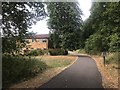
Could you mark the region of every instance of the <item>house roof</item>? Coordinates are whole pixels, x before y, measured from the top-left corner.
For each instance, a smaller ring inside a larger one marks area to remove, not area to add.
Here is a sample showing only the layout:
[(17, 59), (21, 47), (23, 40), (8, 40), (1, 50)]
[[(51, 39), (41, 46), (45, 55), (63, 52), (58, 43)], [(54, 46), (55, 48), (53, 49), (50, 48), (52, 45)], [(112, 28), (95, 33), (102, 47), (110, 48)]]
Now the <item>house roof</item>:
[(49, 34), (38, 34), (36, 35), (31, 36), (28, 38), (33, 38), (40, 39), (38, 38), (44, 39), (49, 38)]

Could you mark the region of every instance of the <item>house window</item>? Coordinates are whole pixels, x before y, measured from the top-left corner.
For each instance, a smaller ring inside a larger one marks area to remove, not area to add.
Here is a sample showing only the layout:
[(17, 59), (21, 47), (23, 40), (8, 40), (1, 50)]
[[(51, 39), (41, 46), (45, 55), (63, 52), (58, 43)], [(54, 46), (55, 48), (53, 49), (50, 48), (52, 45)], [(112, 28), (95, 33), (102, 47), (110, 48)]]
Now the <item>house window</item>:
[(46, 42), (46, 40), (42, 40), (42, 42)]
[(35, 48), (30, 48), (33, 49)]
[(46, 39), (40, 39), (40, 42), (45, 43), (43, 42), (47, 42)]

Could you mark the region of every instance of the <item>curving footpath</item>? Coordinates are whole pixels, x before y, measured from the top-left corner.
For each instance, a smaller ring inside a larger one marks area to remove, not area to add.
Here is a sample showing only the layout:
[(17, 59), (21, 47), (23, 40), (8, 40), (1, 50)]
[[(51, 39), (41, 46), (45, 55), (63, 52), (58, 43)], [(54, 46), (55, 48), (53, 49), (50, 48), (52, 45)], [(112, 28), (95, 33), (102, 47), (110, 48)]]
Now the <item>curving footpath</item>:
[(100, 72), (99, 72), (95, 62), (93, 59), (87, 56), (79, 56), (78, 60), (72, 65), (70, 67), (63, 71), (59, 74), (46, 83), (39, 87), (40, 88), (103, 88), (102, 85), (102, 78)]

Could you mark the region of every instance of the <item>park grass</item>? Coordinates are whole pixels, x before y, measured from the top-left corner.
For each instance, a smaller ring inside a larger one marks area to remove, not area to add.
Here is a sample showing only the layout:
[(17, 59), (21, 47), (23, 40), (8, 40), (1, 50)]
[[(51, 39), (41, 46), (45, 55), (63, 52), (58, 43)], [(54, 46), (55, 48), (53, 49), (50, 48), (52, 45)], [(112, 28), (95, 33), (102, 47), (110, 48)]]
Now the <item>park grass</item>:
[(75, 59), (75, 57), (73, 56), (40, 56), (36, 57), (37, 59), (40, 58), (41, 60), (42, 61), (46, 63), (48, 67), (53, 68), (60, 67), (64, 67), (68, 65), (74, 61)]

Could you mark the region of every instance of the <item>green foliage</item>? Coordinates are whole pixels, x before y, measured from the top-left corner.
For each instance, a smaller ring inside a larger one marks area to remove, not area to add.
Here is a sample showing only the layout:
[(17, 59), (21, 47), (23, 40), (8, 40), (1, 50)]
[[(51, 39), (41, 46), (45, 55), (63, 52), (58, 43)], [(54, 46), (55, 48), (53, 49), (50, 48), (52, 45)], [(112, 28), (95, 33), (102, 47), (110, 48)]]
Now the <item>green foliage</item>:
[(10, 85), (14, 83), (18, 82), (22, 80), (25, 80), (36, 75), (37, 74), (43, 72), (47, 67), (47, 65), (43, 62), (39, 60), (35, 59), (32, 59), (25, 57), (16, 56), (12, 57), (14, 56), (3, 55), (2, 60), (2, 82), (3, 88), (5, 88)]
[(120, 51), (120, 34), (119, 32), (120, 28), (119, 26), (120, 20), (119, 16), (120, 12), (120, 3), (114, 2), (93, 2), (91, 10), (91, 14), (89, 18), (90, 19), (88, 19), (84, 22), (83, 33), (83, 45), (86, 51), (86, 52), (91, 53), (98, 54), (96, 53), (101, 53), (104, 48), (107, 51), (113, 52), (117, 51)]
[(50, 49), (49, 51), (50, 55), (67, 55), (68, 53), (68, 51), (63, 49)]
[(86, 53), (85, 49), (77, 49), (79, 50), (75, 50), (79, 53), (85, 54)]
[(95, 33), (95, 29), (92, 28), (92, 26), (93, 22), (92, 22), (91, 18), (88, 18), (88, 19), (84, 21), (83, 27), (82, 30), (83, 30), (82, 33), (82, 48), (84, 48), (86, 39), (90, 37), (89, 36)]
[(108, 64), (113, 63), (118, 64), (119, 61), (120, 63), (120, 51), (119, 53), (117, 52), (115, 53), (111, 54), (113, 55), (108, 55), (106, 58), (106, 63)]
[(110, 41), (109, 46), (110, 47), (109, 50), (110, 51), (114, 52), (118, 50), (119, 51), (120, 51), (119, 46), (120, 48), (119, 43), (120, 45), (120, 36), (119, 38), (117, 34), (113, 34), (113, 35), (108, 36), (110, 37)]
[(86, 40), (85, 45), (85, 49), (87, 53), (93, 54), (97, 54), (102, 52), (102, 50), (107, 48), (106, 40), (104, 40), (104, 37), (102, 35), (98, 34), (94, 34), (92, 35)]
[(3, 27), (2, 32), (2, 52), (5, 53), (19, 53), (20, 49), (24, 47), (26, 43), (25, 41), (25, 37), (26, 37), (28, 31), (26, 30), (29, 28), (38, 21), (44, 18), (46, 15), (44, 8), (44, 4), (40, 2), (2, 2), (2, 29)]
[(38, 56), (39, 54), (37, 50), (32, 50), (30, 51), (29, 51), (27, 55), (30, 56)]
[(31, 50), (25, 53), (25, 55), (29, 56), (33, 56), (44, 55), (45, 51), (40, 49), (38, 50)]
[(50, 32), (49, 44), (49, 48), (60, 48), (62, 46), (60, 45), (61, 41), (59, 37), (58, 38), (59, 34), (60, 33), (53, 33), (55, 34), (51, 33)]
[(47, 3), (48, 14), (50, 18), (48, 20), (48, 27), (49, 27), (51, 31), (50, 32), (51, 36), (50, 34), (50, 39), (53, 44), (52, 48), (60, 48), (72, 50), (81, 47), (81, 33), (82, 33), (81, 29), (83, 22), (81, 17), (82, 13), (82, 12), (79, 7), (79, 4), (76, 2), (56, 2), (54, 3)]

